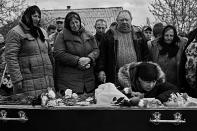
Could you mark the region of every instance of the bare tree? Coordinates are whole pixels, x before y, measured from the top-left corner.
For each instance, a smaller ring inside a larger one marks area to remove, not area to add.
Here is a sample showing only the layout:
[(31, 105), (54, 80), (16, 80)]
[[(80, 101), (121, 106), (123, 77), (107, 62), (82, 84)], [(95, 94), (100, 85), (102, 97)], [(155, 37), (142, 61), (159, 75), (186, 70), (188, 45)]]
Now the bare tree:
[(42, 10), (42, 14), (41, 25), (44, 29), (47, 29), (47, 26), (50, 24), (56, 24), (54, 23), (55, 19), (56, 18), (52, 18), (52, 16), (51, 12), (46, 10)]
[(193, 29), (197, 24), (197, 10), (196, 6), (197, 4), (197, 0), (154, 0), (150, 5), (149, 9), (151, 13), (155, 16), (156, 19), (164, 23), (173, 25), (174, 26), (177, 28), (178, 32), (186, 32), (186, 33)]
[(0, 25), (4, 25), (8, 23), (6, 22), (9, 21), (16, 19), (19, 15), (20, 17), (20, 15), (25, 7), (27, 6), (26, 4), (26, 0), (0, 0)]

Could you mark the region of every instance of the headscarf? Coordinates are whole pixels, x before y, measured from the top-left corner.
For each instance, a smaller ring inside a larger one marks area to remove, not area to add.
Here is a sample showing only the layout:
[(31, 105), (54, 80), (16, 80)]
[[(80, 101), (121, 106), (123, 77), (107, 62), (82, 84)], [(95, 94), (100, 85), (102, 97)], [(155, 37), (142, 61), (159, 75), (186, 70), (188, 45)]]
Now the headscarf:
[[(74, 12), (70, 12), (66, 15), (64, 23), (64, 28), (68, 29), (72, 34), (79, 35), (84, 31), (84, 27), (82, 27), (81, 23), (81, 19), (78, 13)], [(71, 30), (70, 23), (70, 22), (72, 19), (73, 18), (74, 18), (78, 20), (79, 20), (80, 24), (80, 27), (78, 31), (76, 32)]]
[(45, 38), (42, 31), (41, 30), (39, 26), (40, 26), (40, 21), (38, 27), (33, 25), (32, 15), (36, 13), (37, 12), (41, 17), (41, 11), (38, 6), (34, 5), (35, 6), (31, 6), (26, 9), (23, 14), (22, 19), (23, 20), (21, 20), (23, 24), (25, 24), (29, 29), (30, 27), (30, 34), (35, 38), (36, 38), (40, 37), (41, 41), (43, 41), (44, 43), (45, 39)]
[[(162, 48), (159, 53), (160, 55), (164, 55), (168, 53), (168, 57), (171, 58), (175, 56), (176, 56), (177, 52), (178, 52), (179, 48), (177, 44), (178, 41), (179, 43), (180, 39), (177, 34), (177, 32), (174, 26), (169, 25), (165, 27), (162, 32), (162, 36), (160, 37), (158, 41)], [(172, 29), (174, 33), (174, 37), (172, 43), (170, 44), (165, 43), (164, 38), (165, 33), (169, 30)]]

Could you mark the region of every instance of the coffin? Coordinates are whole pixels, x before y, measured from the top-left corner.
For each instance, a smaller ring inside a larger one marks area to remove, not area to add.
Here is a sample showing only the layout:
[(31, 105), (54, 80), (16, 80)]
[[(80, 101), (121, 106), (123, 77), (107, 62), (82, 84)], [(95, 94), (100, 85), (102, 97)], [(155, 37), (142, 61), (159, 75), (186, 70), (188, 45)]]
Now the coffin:
[(79, 106), (57, 107), (45, 108), (40, 106), (22, 105), (0, 105), (0, 131), (9, 131), (13, 130), (22, 131), (81, 131), (125, 131), (129, 130), (134, 131), (197, 131), (197, 107), (183, 108), (169, 108), (165, 107), (161, 108), (150, 108), (130, 107), (108, 106), (100, 106), (96, 105), (86, 106)]

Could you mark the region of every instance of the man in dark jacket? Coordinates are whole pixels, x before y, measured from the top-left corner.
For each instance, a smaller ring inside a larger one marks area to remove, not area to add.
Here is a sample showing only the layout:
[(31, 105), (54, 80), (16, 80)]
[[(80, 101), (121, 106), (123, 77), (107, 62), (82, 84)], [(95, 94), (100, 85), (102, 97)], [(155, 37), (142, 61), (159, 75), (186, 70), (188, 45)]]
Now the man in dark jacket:
[(107, 26), (107, 22), (103, 19), (97, 19), (95, 23), (95, 27), (94, 25), (96, 32), (96, 34), (94, 35), (96, 39), (96, 40), (99, 48), (102, 39), (103, 39)]
[(150, 62), (135, 62), (127, 64), (120, 68), (118, 75), (118, 78), (120, 85), (123, 89), (123, 92), (127, 95), (129, 95), (135, 97), (144, 98), (142, 97), (149, 98), (154, 98), (158, 99), (162, 102), (167, 102), (170, 97), (172, 93), (174, 93), (178, 92), (178, 90), (176, 86), (165, 81), (165, 75), (164, 73), (158, 64)]
[[(95, 27), (94, 25), (96, 32), (96, 34), (94, 36), (96, 40), (98, 47), (100, 47), (101, 42), (104, 37), (107, 27), (107, 22), (103, 19), (97, 19), (95, 23)], [(103, 83), (97, 78), (99, 77), (97, 77), (99, 73), (97, 69), (98, 67), (98, 58), (96, 61), (96, 65), (94, 70), (95, 74), (95, 79), (96, 87), (101, 84)]]
[(136, 33), (136, 29), (135, 27), (131, 25), (132, 17), (129, 11), (127, 10), (123, 10), (119, 12), (119, 13), (116, 20), (117, 21), (117, 25), (111, 28), (107, 31), (105, 36), (101, 43), (100, 48), (100, 55), (98, 67), (99, 73), (98, 78), (99, 76), (100, 81), (107, 82), (111, 82), (117, 84), (117, 73), (120, 67), (131, 62), (144, 61), (150, 60), (150, 56), (147, 45), (144, 40), (139, 33), (143, 33), (141, 32)]

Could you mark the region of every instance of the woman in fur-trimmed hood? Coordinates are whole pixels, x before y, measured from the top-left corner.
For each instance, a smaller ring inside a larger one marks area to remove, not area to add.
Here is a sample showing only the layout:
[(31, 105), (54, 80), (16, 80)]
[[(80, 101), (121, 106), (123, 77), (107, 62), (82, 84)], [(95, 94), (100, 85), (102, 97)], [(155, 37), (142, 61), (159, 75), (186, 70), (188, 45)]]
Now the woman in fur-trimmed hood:
[(132, 62), (134, 63), (127, 64), (120, 68), (118, 74), (118, 78), (120, 86), (123, 88), (123, 92), (128, 95), (134, 96), (142, 98), (144, 97), (147, 98), (156, 98), (163, 102), (166, 102), (170, 96), (171, 93), (174, 92), (178, 92), (177, 87), (165, 81), (165, 75), (158, 64), (151, 62)]

